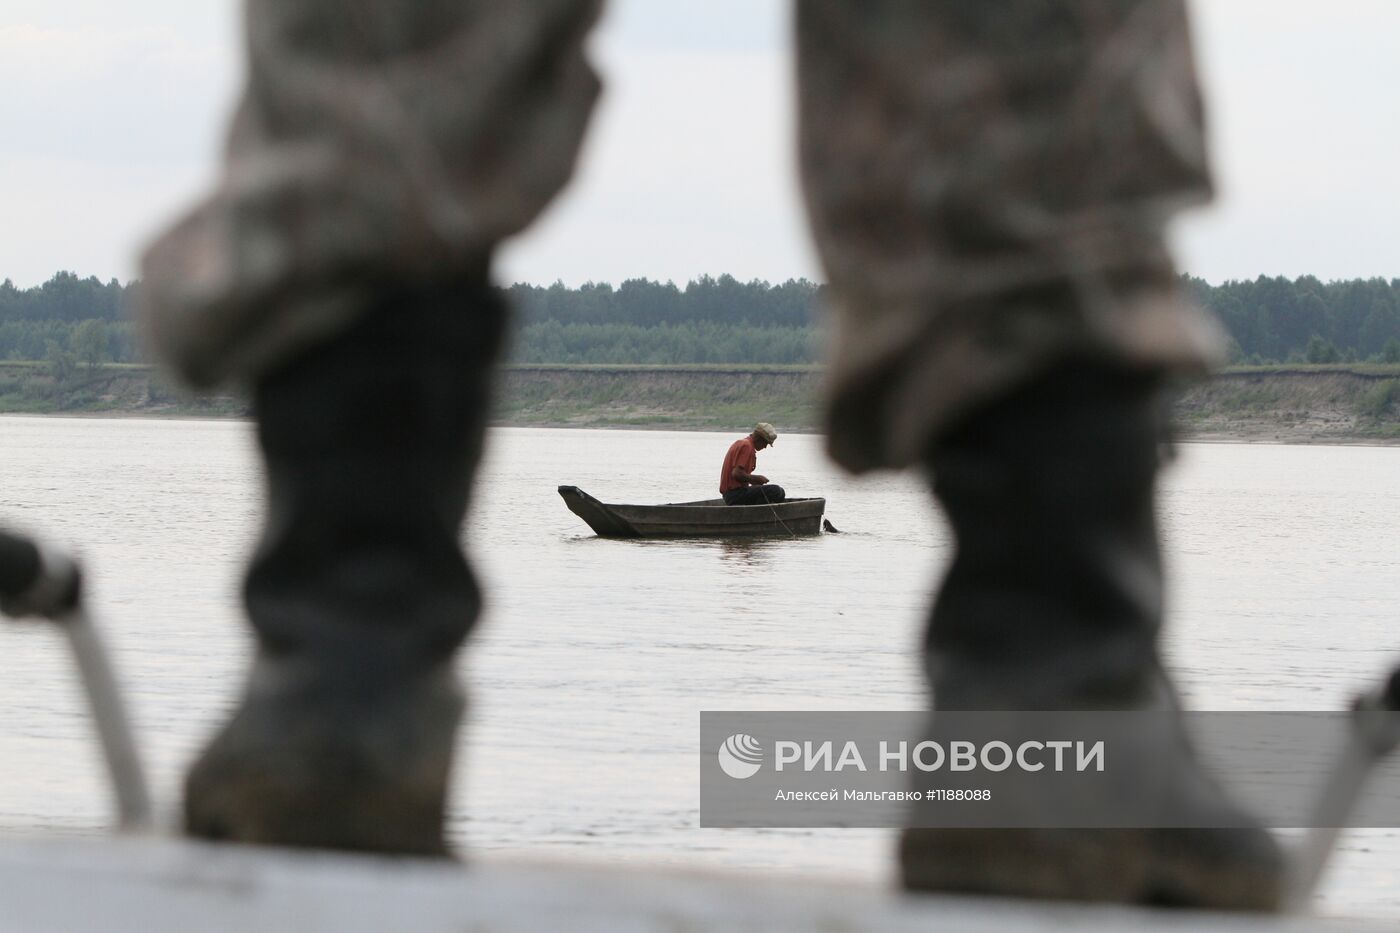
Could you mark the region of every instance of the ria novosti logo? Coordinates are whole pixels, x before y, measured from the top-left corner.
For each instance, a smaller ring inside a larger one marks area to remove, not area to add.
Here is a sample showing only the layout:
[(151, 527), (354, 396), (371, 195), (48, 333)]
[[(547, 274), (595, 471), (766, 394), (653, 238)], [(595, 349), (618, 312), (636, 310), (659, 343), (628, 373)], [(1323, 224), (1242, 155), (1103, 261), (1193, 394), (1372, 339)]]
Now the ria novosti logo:
[(721, 768), (729, 777), (737, 779), (747, 779), (759, 771), (763, 761), (763, 750), (761, 744), (751, 735), (739, 733), (730, 736), (723, 742), (718, 751), (718, 761)]

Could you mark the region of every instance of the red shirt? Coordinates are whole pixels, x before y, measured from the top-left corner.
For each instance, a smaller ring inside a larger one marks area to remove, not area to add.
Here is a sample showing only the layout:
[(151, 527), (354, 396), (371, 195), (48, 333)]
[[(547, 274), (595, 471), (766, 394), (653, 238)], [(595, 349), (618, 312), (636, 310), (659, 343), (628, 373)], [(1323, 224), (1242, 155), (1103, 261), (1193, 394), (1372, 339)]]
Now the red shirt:
[(747, 484), (736, 481), (733, 477), (733, 469), (737, 466), (743, 466), (749, 474), (756, 470), (756, 452), (750, 436), (745, 436), (732, 443), (724, 459), (719, 490), (722, 494), (733, 489), (744, 488)]

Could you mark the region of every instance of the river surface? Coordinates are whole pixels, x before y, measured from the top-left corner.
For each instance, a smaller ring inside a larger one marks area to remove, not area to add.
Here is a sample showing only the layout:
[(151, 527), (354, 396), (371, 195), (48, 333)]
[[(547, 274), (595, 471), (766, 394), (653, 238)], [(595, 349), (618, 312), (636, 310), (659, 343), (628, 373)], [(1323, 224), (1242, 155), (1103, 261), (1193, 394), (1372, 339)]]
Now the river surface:
[[(838, 535), (751, 543), (614, 541), (596, 538), (561, 502), (554, 487), (574, 483), (605, 501), (666, 502), (710, 497), (730, 434), (496, 428), (465, 534), (490, 602), (461, 662), (473, 698), (454, 787), (450, 832), (461, 849), (500, 855), (712, 866), (736, 871), (890, 880), (893, 834), (874, 830), (723, 830), (698, 828), (697, 734), (700, 709), (919, 709), (925, 701), (915, 653), (929, 591), (950, 551), (942, 521), (913, 477), (845, 478), (823, 459), (819, 437), (786, 435), (760, 455), (760, 470), (795, 495), (825, 495)], [(1188, 704), (1199, 709), (1337, 710), (1400, 655), (1400, 448), (1189, 444), (1164, 477), (1162, 514), (1172, 581), (1165, 654)], [(0, 417), (0, 523), (82, 551), (90, 573), (89, 593), (129, 693), (160, 803), (173, 813), (183, 767), (234, 701), (250, 649), (237, 598), (240, 572), (261, 518), (261, 481), (249, 425), (240, 422)], [(53, 632), (28, 624), (0, 630), (0, 834), (90, 834), (104, 831), (111, 818), (101, 767), (69, 659)], [(1400, 918), (1400, 830), (1365, 830), (1348, 834), (1317, 906), (1325, 914)]]

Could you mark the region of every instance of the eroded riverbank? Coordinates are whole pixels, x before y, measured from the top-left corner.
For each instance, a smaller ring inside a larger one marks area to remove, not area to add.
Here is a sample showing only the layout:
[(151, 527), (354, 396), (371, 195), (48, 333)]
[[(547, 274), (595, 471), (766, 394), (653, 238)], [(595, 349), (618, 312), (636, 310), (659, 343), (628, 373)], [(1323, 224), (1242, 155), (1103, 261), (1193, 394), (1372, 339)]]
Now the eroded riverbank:
[[(820, 431), (822, 370), (814, 366), (565, 366), (510, 366), (502, 370), (495, 423), (516, 426), (693, 430), (741, 430), (760, 419), (776, 423), (786, 432), (813, 433)], [(1230, 369), (1181, 393), (1175, 406), (1183, 438), (1244, 442), (1400, 445), (1400, 366), (1357, 365)], [(248, 416), (248, 403), (235, 393), (196, 398), (172, 388), (155, 367), (106, 365), (84, 369), (60, 385), (41, 363), (0, 363), (0, 412), (15, 414), (215, 418)]]

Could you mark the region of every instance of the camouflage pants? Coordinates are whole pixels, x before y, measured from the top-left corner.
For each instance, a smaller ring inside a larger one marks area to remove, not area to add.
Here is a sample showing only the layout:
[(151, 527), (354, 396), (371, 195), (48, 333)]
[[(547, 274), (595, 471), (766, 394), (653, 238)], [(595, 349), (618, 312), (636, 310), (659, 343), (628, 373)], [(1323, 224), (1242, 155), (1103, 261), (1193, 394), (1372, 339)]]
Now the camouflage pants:
[[(1092, 357), (1163, 370), (1199, 368), (1213, 358), (1216, 336), (1208, 321), (1179, 298), (1162, 228), (1174, 210), (1209, 197), (1201, 112), (1182, 0), (797, 0), (801, 157), (811, 222), (836, 303), (837, 332), (829, 379), (830, 447), (839, 462), (854, 470), (913, 463), (953, 420), (1056, 364)], [(152, 246), (144, 260), (144, 316), (159, 352), (193, 385), (247, 380), (347, 326), (387, 284), (433, 279), (487, 263), (494, 244), (525, 227), (567, 180), (599, 85), (581, 50), (601, 0), (247, 0), (249, 81), (231, 132), (223, 178), (212, 195)]]

